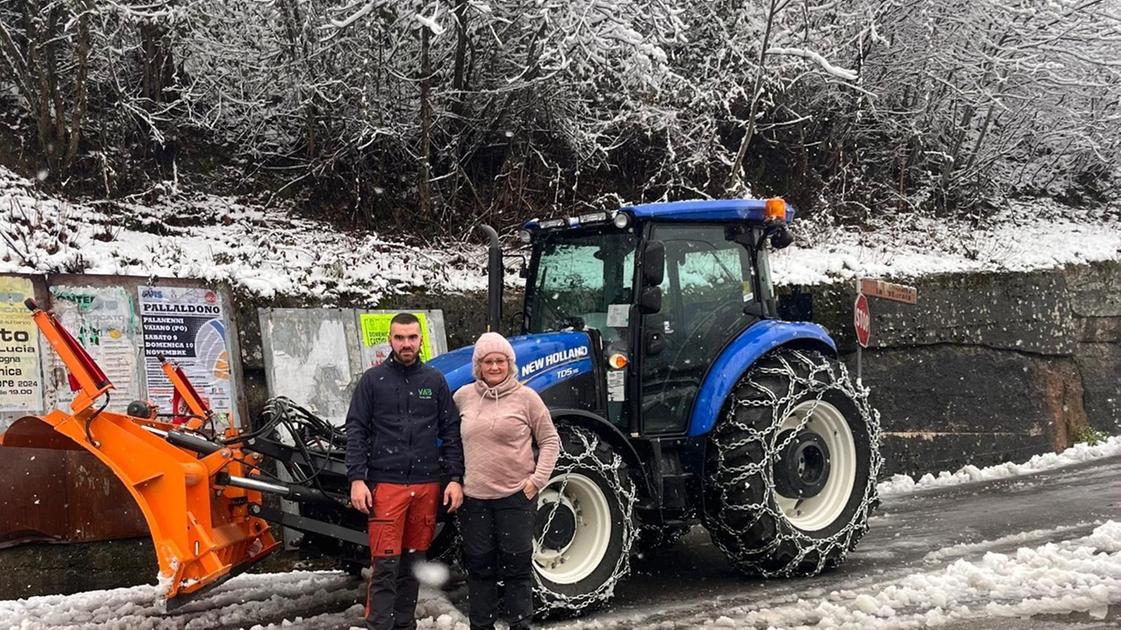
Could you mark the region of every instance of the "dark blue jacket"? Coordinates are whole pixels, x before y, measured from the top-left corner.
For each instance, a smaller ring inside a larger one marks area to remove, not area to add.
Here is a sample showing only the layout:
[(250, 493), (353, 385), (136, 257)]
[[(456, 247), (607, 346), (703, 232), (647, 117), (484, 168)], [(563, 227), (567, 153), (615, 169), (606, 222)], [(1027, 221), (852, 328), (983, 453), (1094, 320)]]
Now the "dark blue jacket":
[(360, 380), (353, 395), (346, 420), (347, 447), (346, 462), (348, 481), (361, 480), (404, 484), (437, 481), (442, 475), (461, 480), (464, 470), (463, 452), (460, 434), (459, 414), (442, 372), (424, 365), (418, 358), (412, 365), (404, 366), (392, 355), (385, 362), (366, 371)]

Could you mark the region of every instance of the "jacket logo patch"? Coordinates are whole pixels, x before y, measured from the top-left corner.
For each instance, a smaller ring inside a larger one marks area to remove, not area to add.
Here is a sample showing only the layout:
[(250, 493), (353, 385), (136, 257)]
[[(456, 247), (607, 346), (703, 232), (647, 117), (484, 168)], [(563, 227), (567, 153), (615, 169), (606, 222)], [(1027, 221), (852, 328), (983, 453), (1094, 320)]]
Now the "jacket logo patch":
[(420, 388), (418, 391), (418, 397), (425, 400), (432, 399), (433, 394), (433, 390), (430, 388)]

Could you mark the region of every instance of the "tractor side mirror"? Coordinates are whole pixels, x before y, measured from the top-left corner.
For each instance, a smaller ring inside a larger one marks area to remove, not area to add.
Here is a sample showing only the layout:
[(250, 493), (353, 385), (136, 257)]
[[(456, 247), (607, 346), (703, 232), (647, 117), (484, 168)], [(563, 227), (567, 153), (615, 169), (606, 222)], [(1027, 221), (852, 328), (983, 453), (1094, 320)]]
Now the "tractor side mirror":
[(772, 246), (775, 250), (780, 250), (785, 248), (794, 242), (794, 235), (784, 224), (775, 230), (771, 235), (770, 241)]
[[(647, 243), (643, 251), (642, 262), (642, 278), (644, 287), (655, 287), (661, 284), (664, 278), (665, 260), (665, 247), (663, 242), (656, 240), (652, 240)], [(658, 307), (660, 310), (660, 292), (658, 298)]]
[(656, 313), (661, 310), (662, 302), (662, 292), (659, 286), (656, 285), (652, 286), (646, 286), (641, 292), (638, 303), (638, 308), (641, 314), (648, 315)]

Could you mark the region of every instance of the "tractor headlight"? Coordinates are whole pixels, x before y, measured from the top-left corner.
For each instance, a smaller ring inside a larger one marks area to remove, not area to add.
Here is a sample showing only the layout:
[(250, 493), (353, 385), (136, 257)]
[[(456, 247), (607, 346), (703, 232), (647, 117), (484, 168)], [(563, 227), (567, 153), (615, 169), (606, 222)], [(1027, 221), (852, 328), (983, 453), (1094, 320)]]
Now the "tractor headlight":
[(622, 212), (618, 212), (614, 215), (613, 222), (614, 226), (619, 229), (624, 229), (628, 227), (630, 223), (630, 215), (626, 213)]
[(532, 233), (527, 229), (523, 229), (518, 232), (518, 237), (520, 241), (526, 244), (531, 243), (532, 239)]

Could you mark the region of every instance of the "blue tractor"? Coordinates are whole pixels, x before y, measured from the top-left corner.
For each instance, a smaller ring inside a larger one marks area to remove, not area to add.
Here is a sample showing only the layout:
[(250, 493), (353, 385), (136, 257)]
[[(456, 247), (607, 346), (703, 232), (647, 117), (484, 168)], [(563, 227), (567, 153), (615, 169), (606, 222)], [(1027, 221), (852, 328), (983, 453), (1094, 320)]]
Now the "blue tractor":
[[(780, 199), (658, 203), (526, 223), (520, 237), (531, 246), (520, 335), (512, 338), (523, 382), (538, 391), (551, 410), (564, 444), (554, 477), (538, 497), (534, 561), (537, 593), (546, 611), (577, 612), (611, 598), (615, 584), (628, 573), (631, 553), (675, 542), (696, 522), (703, 524), (718, 547), (744, 572), (765, 577), (811, 575), (840, 564), (866, 530), (881, 461), (878, 413), (868, 405), (867, 391), (852, 382), (827, 331), (817, 324), (780, 321), (771, 279), (769, 250), (790, 245), (793, 209)], [(436, 357), (430, 364), (444, 372), (453, 390), (471, 381), (471, 347)], [(501, 253), (491, 230), (490, 327), (501, 328)]]

